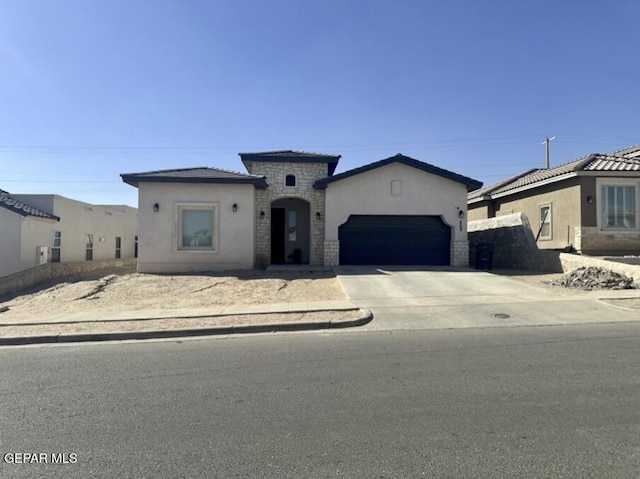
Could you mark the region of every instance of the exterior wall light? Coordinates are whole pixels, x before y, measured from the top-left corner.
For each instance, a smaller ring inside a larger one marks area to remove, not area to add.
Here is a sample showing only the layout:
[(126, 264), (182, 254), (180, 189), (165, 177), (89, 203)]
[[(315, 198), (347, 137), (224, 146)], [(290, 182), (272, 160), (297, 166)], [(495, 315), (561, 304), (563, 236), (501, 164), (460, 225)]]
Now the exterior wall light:
[(593, 197), (590, 195), (589, 194), (586, 198), (587, 203), (589, 204), (593, 204)]
[(319, 220), (320, 220), (322, 215), (321, 214), (320, 212), (316, 212), (316, 219)]
[(260, 213), (260, 219), (264, 219), (265, 217), (265, 213), (266, 212), (262, 211)]
[(464, 214), (465, 215), (463, 210), (460, 210), (458, 214), (458, 215), (460, 219), (464, 218)]
[(232, 207), (232, 210), (234, 213), (237, 212), (238, 208), (238, 205), (234, 203)]
[(154, 212), (158, 212), (159, 210), (159, 204), (157, 203), (156, 202), (153, 206), (153, 210)]

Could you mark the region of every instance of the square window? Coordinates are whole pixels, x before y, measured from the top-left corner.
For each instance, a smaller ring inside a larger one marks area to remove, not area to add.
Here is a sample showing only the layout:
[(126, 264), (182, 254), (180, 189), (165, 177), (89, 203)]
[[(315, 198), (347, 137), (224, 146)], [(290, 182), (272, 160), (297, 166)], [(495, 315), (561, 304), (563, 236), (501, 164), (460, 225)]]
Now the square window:
[(636, 217), (636, 197), (634, 185), (603, 185), (601, 189), (601, 224), (603, 229), (636, 229), (637, 222)]
[(295, 187), (296, 185), (296, 179), (295, 175), (291, 174), (287, 174), (285, 178), (285, 186), (288, 187)]
[(214, 242), (216, 206), (187, 206), (178, 206), (178, 250), (207, 250), (212, 251), (216, 249)]

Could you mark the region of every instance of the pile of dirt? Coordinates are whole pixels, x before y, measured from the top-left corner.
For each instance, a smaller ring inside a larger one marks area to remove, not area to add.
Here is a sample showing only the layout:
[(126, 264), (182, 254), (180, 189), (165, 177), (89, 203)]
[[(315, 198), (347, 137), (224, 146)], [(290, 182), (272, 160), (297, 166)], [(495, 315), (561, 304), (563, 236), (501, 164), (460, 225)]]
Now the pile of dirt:
[(637, 287), (632, 278), (601, 267), (581, 267), (566, 274), (556, 280), (548, 282), (552, 285), (584, 290), (614, 290), (633, 289)]

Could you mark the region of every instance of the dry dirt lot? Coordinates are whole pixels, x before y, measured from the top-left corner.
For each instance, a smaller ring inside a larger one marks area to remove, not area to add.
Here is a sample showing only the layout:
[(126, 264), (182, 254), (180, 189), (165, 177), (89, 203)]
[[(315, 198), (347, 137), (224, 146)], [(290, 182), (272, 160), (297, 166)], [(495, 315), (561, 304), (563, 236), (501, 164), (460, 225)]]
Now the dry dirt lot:
[(57, 313), (94, 312), (122, 312), (149, 309), (164, 309), (220, 307), (231, 305), (251, 305), (273, 303), (344, 300), (348, 299), (334, 274), (330, 272), (272, 272), (260, 270), (202, 274), (174, 275), (137, 274), (134, 270), (121, 270), (99, 271), (59, 279), (14, 296), (0, 299), (0, 307), (10, 308), (0, 316), (3, 322), (42, 316), (53, 310)]

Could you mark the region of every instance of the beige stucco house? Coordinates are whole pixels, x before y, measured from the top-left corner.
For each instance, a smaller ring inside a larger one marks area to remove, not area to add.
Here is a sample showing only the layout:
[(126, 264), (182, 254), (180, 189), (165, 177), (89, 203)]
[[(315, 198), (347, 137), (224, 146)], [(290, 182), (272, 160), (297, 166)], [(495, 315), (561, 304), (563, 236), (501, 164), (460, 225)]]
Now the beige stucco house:
[(120, 205), (94, 205), (51, 194), (12, 194), (0, 189), (0, 265), (0, 277), (49, 262), (73, 262), (134, 257), (137, 247), (138, 221), (136, 208)]
[(239, 173), (217, 168), (205, 167), (121, 174), (123, 181), (138, 188), (140, 229), (138, 270), (142, 272), (183, 272), (261, 267), (273, 264), (294, 263), (316, 265), (363, 264), (401, 264), (468, 265), (468, 246), (466, 224), (466, 192), (482, 187), (480, 182), (400, 154), (341, 174), (334, 175), (340, 156), (287, 150), (256, 153), (239, 153), (248, 173)]
[(520, 212), (527, 216), (537, 240), (538, 247), (542, 249), (560, 249), (571, 248), (586, 254), (640, 254), (640, 144), (611, 153), (603, 154), (591, 154), (551, 168), (533, 169), (484, 188), (468, 193), (468, 213), (470, 221)]

